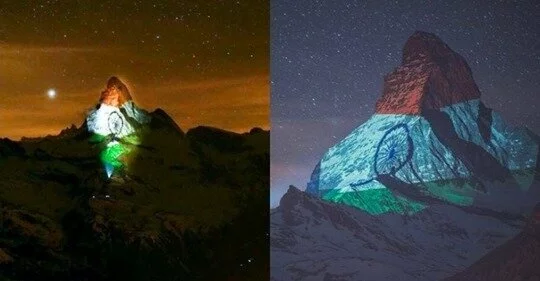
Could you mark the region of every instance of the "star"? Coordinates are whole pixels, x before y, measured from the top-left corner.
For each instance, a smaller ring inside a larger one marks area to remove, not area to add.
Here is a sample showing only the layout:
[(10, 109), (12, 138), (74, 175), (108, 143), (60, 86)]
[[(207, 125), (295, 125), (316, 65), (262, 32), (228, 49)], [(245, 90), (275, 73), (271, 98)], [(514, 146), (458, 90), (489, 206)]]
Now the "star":
[(56, 98), (57, 93), (55, 89), (50, 89), (47, 91), (47, 95), (49, 99), (53, 99)]

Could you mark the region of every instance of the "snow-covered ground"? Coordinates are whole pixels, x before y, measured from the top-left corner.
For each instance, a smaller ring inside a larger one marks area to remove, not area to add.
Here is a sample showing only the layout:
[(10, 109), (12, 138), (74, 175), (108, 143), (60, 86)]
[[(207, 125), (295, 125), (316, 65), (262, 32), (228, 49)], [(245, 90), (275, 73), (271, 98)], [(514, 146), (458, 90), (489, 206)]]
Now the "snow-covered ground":
[(356, 280), (368, 281), (401, 280), (429, 281), (438, 280), (450, 276), (462, 270), (499, 245), (512, 238), (521, 230), (523, 222), (519, 220), (509, 221), (495, 215), (481, 215), (468, 212), (458, 207), (444, 204), (435, 204), (424, 210), (411, 216), (392, 214), (373, 216), (355, 208), (324, 201), (296, 189), (291, 188), (283, 198), (279, 207), (271, 212), (271, 280)]

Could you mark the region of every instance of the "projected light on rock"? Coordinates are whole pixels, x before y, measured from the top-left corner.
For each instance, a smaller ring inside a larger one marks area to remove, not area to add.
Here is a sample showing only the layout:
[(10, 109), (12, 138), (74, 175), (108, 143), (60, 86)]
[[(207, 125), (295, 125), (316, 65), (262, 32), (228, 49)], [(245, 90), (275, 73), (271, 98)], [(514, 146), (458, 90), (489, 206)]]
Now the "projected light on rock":
[(109, 114), (108, 119), (108, 124), (109, 130), (115, 137), (119, 137), (122, 131), (123, 125), (124, 127), (124, 122), (122, 118), (118, 112), (114, 111)]
[(114, 167), (111, 165), (107, 163), (106, 162), (105, 167), (106, 173), (108, 178), (110, 178), (111, 177), (114, 170)]
[(104, 104), (100, 104), (97, 108), (92, 111), (87, 118), (87, 125), (90, 132), (95, 133), (101, 135), (108, 136), (112, 135), (113, 137), (120, 138), (134, 133), (135, 129), (126, 121), (126, 118), (119, 108), (110, 105)]
[[(483, 181), (502, 183), (517, 181), (519, 189), (516, 193), (529, 190), (536, 174), (539, 147), (535, 138), (526, 130), (509, 126), (498, 113), (486, 107), (480, 99), (480, 92), (472, 77), (472, 73), (463, 57), (453, 51), (435, 35), (416, 31), (405, 43), (402, 64), (385, 77), (383, 92), (376, 105), (375, 114), (327, 151), (314, 169), (306, 191), (326, 200), (345, 204), (362, 209), (372, 214), (395, 213), (408, 213), (424, 209), (422, 198), (428, 198), (460, 206), (468, 206), (484, 202), (482, 198), (487, 194), (484, 189), (495, 188), (490, 185), (484, 185)], [(409, 195), (401, 196), (410, 190)]]
[(407, 163), (412, 158), (413, 146), (408, 127), (402, 123), (393, 127), (385, 133), (378, 145), (375, 153), (374, 162), (374, 170), (377, 175), (388, 174), (393, 175)]
[(100, 157), (105, 169), (106, 174), (108, 178), (117, 172), (122, 170), (127, 164), (126, 158), (132, 150), (133, 145), (139, 144), (138, 129), (140, 126), (149, 122), (150, 118), (147, 112), (138, 108), (133, 102), (127, 86), (115, 77), (111, 77), (107, 84), (107, 88), (101, 93), (100, 103), (87, 115), (87, 126), (89, 131), (93, 134), (89, 141), (96, 143), (101, 143), (105, 141)]
[(125, 154), (130, 151), (129, 150), (126, 146), (120, 143), (113, 144), (109, 143), (103, 151), (102, 150), (101, 158), (104, 162), (109, 164), (116, 168), (118, 168), (122, 167), (122, 162), (120, 161), (120, 157), (124, 154)]
[(385, 175), (393, 175), (397, 172), (408, 162), (412, 159), (413, 153), (413, 142), (407, 125), (403, 124), (399, 124), (386, 131), (385, 133), (378, 143), (373, 162), (373, 168), (376, 175), (370, 175), (368, 178), (349, 184), (354, 190), (358, 187), (372, 183), (375, 179), (376, 176)]

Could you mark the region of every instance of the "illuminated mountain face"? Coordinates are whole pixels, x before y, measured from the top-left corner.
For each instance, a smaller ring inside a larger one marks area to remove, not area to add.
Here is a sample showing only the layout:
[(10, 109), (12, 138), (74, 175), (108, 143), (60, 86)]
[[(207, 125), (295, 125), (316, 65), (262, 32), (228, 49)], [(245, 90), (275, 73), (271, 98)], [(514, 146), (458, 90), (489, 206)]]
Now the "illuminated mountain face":
[(88, 128), (90, 132), (104, 136), (109, 136), (111, 135), (118, 138), (121, 138), (129, 135), (135, 133), (137, 127), (150, 121), (150, 118), (146, 112), (138, 108), (132, 101), (128, 101), (120, 107), (111, 106), (106, 104), (101, 104), (88, 115), (87, 120)]
[(478, 197), (486, 193), (485, 180), (504, 182), (515, 181), (517, 186), (526, 191), (534, 179), (534, 172), (537, 168), (538, 144), (531, 133), (523, 129), (515, 129), (508, 126), (499, 114), (484, 106), (479, 98), (480, 94), (465, 60), (434, 35), (420, 32), (411, 36), (405, 46), (403, 64), (385, 78), (384, 93), (377, 103), (376, 114), (341, 141), (326, 152), (315, 169), (306, 191), (328, 200), (354, 206), (375, 215), (391, 212), (404, 213), (414, 213), (428, 206), (424, 203), (396, 194), (387, 188), (395, 184), (414, 188), (418, 196), (426, 196), (463, 206), (473, 205)]
[(127, 144), (139, 144), (138, 130), (141, 126), (150, 122), (150, 117), (147, 112), (138, 108), (133, 102), (126, 86), (117, 77), (111, 77), (108, 82), (106, 90), (102, 92), (100, 102), (95, 109), (90, 112), (86, 119), (89, 132), (93, 133), (92, 140), (96, 142), (106, 142), (102, 152), (101, 157), (107, 176), (111, 177), (114, 171), (121, 168), (126, 165), (125, 156), (133, 150)]

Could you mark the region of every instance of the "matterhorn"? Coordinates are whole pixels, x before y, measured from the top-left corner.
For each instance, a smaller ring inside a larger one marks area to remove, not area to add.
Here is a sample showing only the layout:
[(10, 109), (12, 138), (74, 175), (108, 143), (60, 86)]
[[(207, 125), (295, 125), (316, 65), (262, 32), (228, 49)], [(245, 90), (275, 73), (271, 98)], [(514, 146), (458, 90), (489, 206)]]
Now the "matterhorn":
[(117, 137), (121, 137), (126, 136), (135, 132), (135, 128), (150, 121), (150, 117), (147, 112), (138, 108), (133, 101), (128, 88), (119, 78), (113, 76), (108, 80), (106, 88), (101, 94), (99, 103), (94, 110), (91, 111), (86, 120), (89, 131), (101, 135), (113, 135)]
[(414, 212), (427, 207), (420, 201), (398, 196), (388, 189), (399, 189), (403, 192), (437, 199), (459, 205), (467, 206), (477, 203), (484, 204), (481, 199), (491, 192), (489, 186), (500, 183), (510, 184), (520, 193), (529, 189), (538, 168), (538, 143), (534, 134), (526, 129), (514, 128), (507, 125), (499, 114), (484, 105), (480, 98), (480, 92), (473, 79), (472, 72), (464, 59), (432, 33), (416, 32), (407, 41), (403, 50), (403, 63), (384, 78), (384, 90), (376, 105), (375, 114), (344, 139), (327, 151), (313, 173), (307, 191), (330, 201), (345, 203), (376, 214), (390, 212)]
[[(508, 241), (526, 241), (521, 237), (528, 237), (531, 214), (538, 215), (534, 208), (540, 202), (539, 165), (539, 137), (527, 129), (510, 127), (500, 115), (481, 101), (481, 92), (465, 59), (434, 34), (416, 31), (404, 44), (402, 63), (384, 78), (383, 90), (372, 116), (343, 139), (328, 149), (314, 169), (305, 192), (291, 186), (280, 202), (280, 206), (271, 211), (272, 280), (352, 280), (379, 281), (383, 280), (422, 281), (442, 280), (451, 277), (456, 280), (539, 280), (535, 279), (514, 279), (520, 272), (506, 272), (508, 279), (468, 279), (462, 276), (493, 276), (503, 272), (486, 268), (485, 264), (510, 266), (500, 260), (512, 256), (512, 264), (527, 256), (525, 248), (500, 254)], [(538, 240), (530, 239), (526, 242), (533, 245)], [(526, 268), (535, 268), (527, 262)]]

